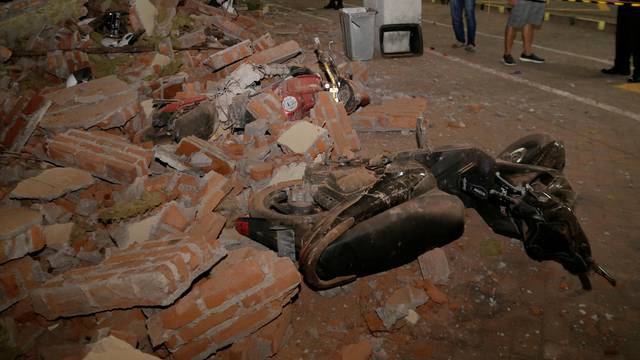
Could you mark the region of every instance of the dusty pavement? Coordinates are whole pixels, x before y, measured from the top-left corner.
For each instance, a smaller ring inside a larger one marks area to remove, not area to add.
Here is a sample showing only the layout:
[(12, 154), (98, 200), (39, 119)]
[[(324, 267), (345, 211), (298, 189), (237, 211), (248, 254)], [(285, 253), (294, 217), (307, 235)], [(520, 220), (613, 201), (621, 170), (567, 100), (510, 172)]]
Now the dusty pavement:
[[(370, 86), (376, 99), (398, 94), (426, 96), (429, 101), (429, 135), (434, 146), (462, 142), (474, 144), (495, 153), (517, 137), (534, 132), (545, 132), (565, 141), (568, 155), (566, 172), (578, 195), (577, 212), (597, 259), (617, 277), (619, 285), (613, 289), (603, 279), (594, 279), (594, 291), (582, 291), (578, 280), (553, 263), (537, 263), (527, 258), (518, 242), (493, 234), (474, 211), (468, 211), (465, 237), (445, 247), (452, 276), (442, 289), (448, 297), (448, 304), (427, 303), (416, 310), (420, 317), (415, 326), (407, 323), (390, 332), (371, 332), (365, 320), (371, 303), (402, 286), (420, 279), (420, 270), (416, 262), (390, 272), (364, 278), (332, 294), (318, 294), (304, 287), (294, 306), (293, 334), (276, 359), (335, 359), (340, 348), (367, 338), (374, 348), (374, 359), (602, 359), (640, 359), (640, 329), (638, 243), (638, 200), (636, 179), (640, 177), (639, 149), (640, 93), (617, 88), (627, 79), (601, 76), (600, 69), (611, 64), (614, 34), (546, 22), (536, 36), (536, 53), (548, 59), (545, 65), (522, 64), (509, 68), (500, 63), (505, 15), (478, 12), (478, 51), (473, 54), (450, 48), (453, 41), (447, 6), (423, 2), (424, 57), (370, 60)], [(275, 1), (269, 15), (281, 21), (273, 33), (292, 34), (308, 43), (317, 31), (322, 39), (340, 39), (337, 12), (319, 9), (321, 1)], [(414, 147), (412, 135), (371, 133), (360, 135), (367, 154)], [(514, 45), (514, 55), (519, 55), (521, 44)]]

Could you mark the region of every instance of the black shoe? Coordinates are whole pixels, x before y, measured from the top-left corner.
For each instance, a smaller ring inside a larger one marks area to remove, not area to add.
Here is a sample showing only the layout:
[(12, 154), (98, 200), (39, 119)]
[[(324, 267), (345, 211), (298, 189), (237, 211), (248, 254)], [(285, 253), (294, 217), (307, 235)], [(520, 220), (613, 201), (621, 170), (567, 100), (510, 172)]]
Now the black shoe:
[(640, 83), (640, 74), (633, 74), (628, 80), (629, 83)]
[(544, 63), (545, 61), (545, 59), (539, 57), (532, 53), (528, 55), (522, 53), (520, 57), (520, 60), (525, 62), (540, 63)]
[(341, 1), (331, 1), (323, 8), (326, 9), (333, 9), (338, 10), (343, 8), (343, 2)]
[(628, 69), (621, 69), (615, 66), (612, 67), (607, 69), (607, 68), (601, 70), (601, 71), (603, 74), (612, 75), (622, 75), (626, 76), (630, 75), (630, 70)]
[(334, 1), (329, 2), (325, 7), (324, 5), (324, 9), (335, 9), (337, 5), (336, 5), (335, 1)]
[(502, 60), (505, 65), (510, 66), (514, 66), (517, 64), (512, 56), (513, 55), (508, 54), (507, 55), (503, 55), (503, 60)]

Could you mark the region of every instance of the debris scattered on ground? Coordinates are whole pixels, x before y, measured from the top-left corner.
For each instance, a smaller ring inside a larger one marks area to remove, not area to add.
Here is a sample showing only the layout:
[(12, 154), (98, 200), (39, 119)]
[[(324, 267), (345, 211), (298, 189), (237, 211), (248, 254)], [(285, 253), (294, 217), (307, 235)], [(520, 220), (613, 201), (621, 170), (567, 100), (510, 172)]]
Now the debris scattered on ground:
[[(417, 98), (387, 99), (376, 105), (369, 105), (367, 64), (353, 60), (321, 67), (309, 39), (285, 38), (270, 31), (272, 19), (259, 18), (269, 11), (242, 11), (212, 6), (203, 1), (133, 1), (122, 7), (119, 2), (17, 0), (1, 6), (6, 10), (0, 22), (2, 36), (0, 86), (0, 149), (4, 153), (0, 209), (0, 312), (18, 323), (15, 350), (25, 357), (42, 357), (55, 348), (56, 354), (85, 355), (87, 359), (165, 357), (203, 359), (216, 355), (266, 358), (276, 354), (290, 336), (292, 317), (291, 303), (299, 292), (301, 277), (292, 261), (243, 242), (228, 242), (218, 238), (231, 217), (246, 212), (250, 195), (267, 186), (302, 178), (307, 168), (318, 162), (342, 161), (357, 158), (361, 145), (357, 130), (413, 130), (426, 111), (426, 100)], [(378, 312), (388, 328), (404, 317), (411, 323), (418, 314), (413, 309), (427, 301), (427, 292), (438, 302), (445, 302), (433, 289), (402, 288)], [(342, 358), (367, 359), (373, 351), (368, 339), (341, 349)], [(329, 92), (326, 86), (337, 79), (341, 85)], [(68, 329), (80, 324), (83, 330), (80, 336)]]
[[(385, 301), (384, 305), (376, 310), (376, 312), (387, 329), (390, 329), (397, 321), (410, 315), (409, 311), (414, 310), (419, 306), (425, 304), (429, 298), (427, 294), (424, 290), (415, 288), (411, 286), (406, 286), (397, 290)], [(416, 323), (415, 314), (414, 313), (408, 321), (415, 320)]]

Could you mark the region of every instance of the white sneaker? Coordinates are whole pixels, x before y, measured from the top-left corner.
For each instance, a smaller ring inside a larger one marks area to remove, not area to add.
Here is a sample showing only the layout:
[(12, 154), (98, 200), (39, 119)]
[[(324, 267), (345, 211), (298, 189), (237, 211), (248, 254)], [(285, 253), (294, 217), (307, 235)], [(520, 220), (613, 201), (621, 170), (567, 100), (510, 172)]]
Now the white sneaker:
[(452, 45), (452, 48), (461, 48), (465, 47), (465, 43), (459, 42), (457, 42)]

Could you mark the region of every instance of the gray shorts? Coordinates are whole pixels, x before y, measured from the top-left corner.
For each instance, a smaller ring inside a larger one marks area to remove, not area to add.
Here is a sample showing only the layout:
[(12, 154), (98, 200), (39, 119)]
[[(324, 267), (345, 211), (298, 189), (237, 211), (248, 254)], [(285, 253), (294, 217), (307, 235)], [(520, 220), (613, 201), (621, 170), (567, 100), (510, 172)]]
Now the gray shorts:
[(543, 22), (545, 10), (545, 3), (525, 0), (518, 0), (512, 9), (508, 19), (507, 25), (516, 28), (521, 28), (527, 24), (532, 24), (539, 27)]

